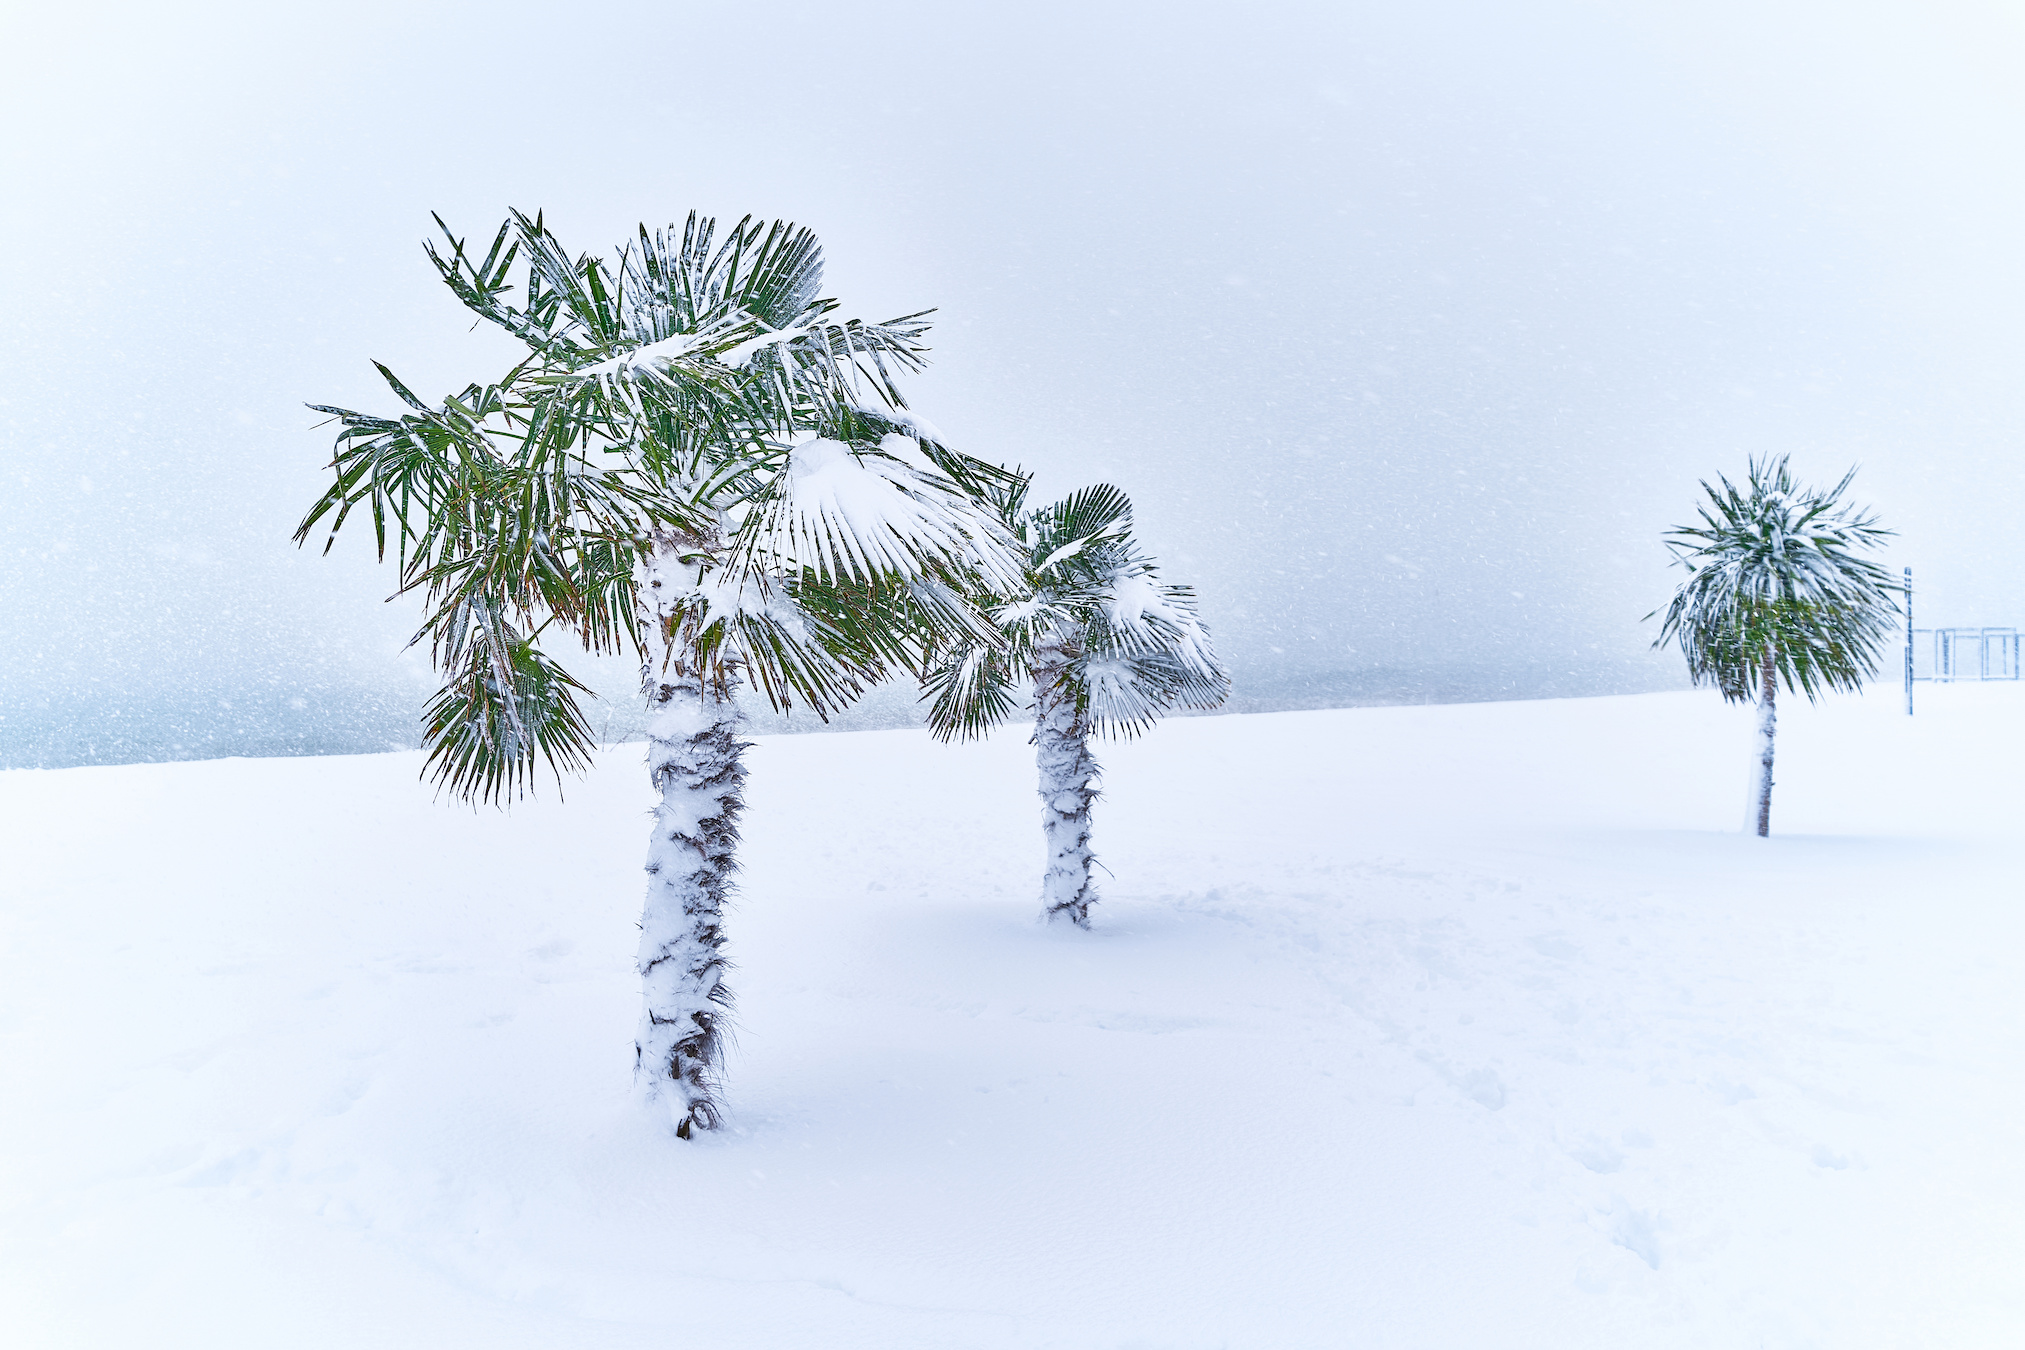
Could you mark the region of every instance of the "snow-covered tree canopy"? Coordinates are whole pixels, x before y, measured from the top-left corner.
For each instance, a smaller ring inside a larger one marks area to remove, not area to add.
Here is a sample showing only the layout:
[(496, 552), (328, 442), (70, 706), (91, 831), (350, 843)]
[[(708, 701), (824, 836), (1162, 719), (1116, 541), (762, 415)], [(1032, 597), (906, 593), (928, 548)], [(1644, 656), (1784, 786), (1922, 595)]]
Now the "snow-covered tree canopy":
[(1229, 679), (1198, 617), (1192, 588), (1164, 583), (1131, 534), (1131, 500), (1109, 483), (1091, 486), (1045, 508), (1026, 510), (1026, 479), (999, 497), (1000, 511), (1022, 546), (1025, 564), (1020, 586), (998, 590), (986, 600), (997, 625), (996, 637), (962, 636), (946, 645), (925, 682), (930, 696), (930, 727), (943, 739), (976, 737), (1020, 711), (1038, 666), (1058, 664), (1082, 722), (1100, 735), (1128, 736), (1143, 730), (1172, 708), (1214, 708), (1228, 695)]
[(1701, 523), (1669, 531), (1667, 543), (1689, 575), (1668, 606), (1656, 646), (1678, 643), (1694, 683), (1713, 682), (1730, 702), (1748, 699), (1758, 693), (1767, 662), (1787, 687), (1813, 698), (1825, 690), (1856, 690), (1875, 669), (1898, 607), (1899, 586), (1879, 563), (1858, 554), (1877, 547), (1894, 532), (1879, 526), (1871, 513), (1841, 501), (1856, 472), (1852, 470), (1827, 491), (1798, 487), (1784, 458), (1752, 462), (1742, 487), (1719, 475), (1720, 487), (1702, 484), (1708, 499), (1697, 508)]
[(403, 588), (426, 596), (425, 637), (446, 683), (425, 714), (429, 772), (457, 794), (493, 800), (525, 790), (538, 760), (560, 772), (583, 767), (592, 744), (574, 681), (540, 650), (542, 635), (558, 627), (595, 652), (642, 646), (639, 561), (656, 550), (680, 555), (683, 591), (674, 605), (658, 595), (660, 620), (720, 693), (748, 678), (781, 710), (798, 701), (825, 717), (895, 669), (919, 674), (937, 642), (997, 640), (968, 595), (1017, 586), (1025, 553), (981, 497), (1005, 493), (1015, 476), (953, 451), (911, 419), (895, 379), (925, 363), (926, 311), (877, 324), (843, 317), (820, 292), (822, 251), (810, 230), (748, 218), (719, 236), (714, 221), (691, 214), (681, 231), (646, 229), (610, 259), (569, 254), (538, 217), (512, 213), (480, 260), (447, 228), (426, 250), (445, 282), (469, 309), (519, 339), (527, 353), (500, 377), (428, 406), (383, 365), (379, 370), (408, 411), (392, 418), (313, 404), (338, 418), (334, 482), (297, 529), (299, 543), (326, 520), (332, 537), (358, 507), (369, 513), (381, 557), (393, 546)]

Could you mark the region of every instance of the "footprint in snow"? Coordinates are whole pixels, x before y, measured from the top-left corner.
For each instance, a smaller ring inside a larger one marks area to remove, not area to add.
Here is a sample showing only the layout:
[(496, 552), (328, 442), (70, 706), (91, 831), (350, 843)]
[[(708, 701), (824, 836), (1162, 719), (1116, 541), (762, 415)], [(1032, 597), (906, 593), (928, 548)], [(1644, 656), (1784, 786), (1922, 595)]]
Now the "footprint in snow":
[(1487, 1068), (1473, 1071), (1461, 1078), (1458, 1085), (1469, 1098), (1492, 1111), (1500, 1110), (1506, 1101), (1506, 1089), (1495, 1071)]
[(1625, 1161), (1625, 1155), (1603, 1140), (1592, 1136), (1566, 1150), (1569, 1156), (1590, 1171), (1600, 1174), (1614, 1173), (1621, 1169)]

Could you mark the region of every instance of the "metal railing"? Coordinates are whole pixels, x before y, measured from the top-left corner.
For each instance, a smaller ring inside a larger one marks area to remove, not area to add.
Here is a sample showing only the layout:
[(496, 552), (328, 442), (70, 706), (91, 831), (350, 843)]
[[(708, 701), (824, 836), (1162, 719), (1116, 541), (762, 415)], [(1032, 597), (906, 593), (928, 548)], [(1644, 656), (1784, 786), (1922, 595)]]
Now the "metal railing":
[(1903, 570), (1903, 612), (1905, 620), (1904, 673), (1905, 712), (1913, 715), (1915, 681), (1946, 682), (2020, 681), (2025, 665), (2025, 650), (2021, 650), (2021, 634), (2017, 628), (1992, 626), (1916, 629), (1913, 625), (1913, 575), (1910, 566)]
[(2021, 680), (2021, 635), (2018, 629), (2005, 627), (1910, 629), (1908, 651), (1911, 680), (1943, 682)]

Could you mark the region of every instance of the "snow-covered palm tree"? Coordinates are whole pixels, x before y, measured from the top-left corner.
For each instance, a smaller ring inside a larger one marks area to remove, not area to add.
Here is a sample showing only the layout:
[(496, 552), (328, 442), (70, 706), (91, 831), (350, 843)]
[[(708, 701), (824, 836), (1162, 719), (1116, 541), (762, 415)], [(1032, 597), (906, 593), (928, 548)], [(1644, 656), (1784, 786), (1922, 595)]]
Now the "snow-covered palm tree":
[(1093, 735), (1131, 736), (1174, 708), (1208, 709), (1223, 702), (1230, 678), (1216, 657), (1189, 587), (1165, 584), (1131, 535), (1131, 504), (1125, 493), (1109, 484), (1097, 484), (1043, 509), (1025, 510), (1026, 480), (1001, 497), (1001, 512), (1024, 546), (1026, 567), (1018, 588), (998, 590), (988, 601), (997, 620), (997, 635), (962, 635), (947, 645), (927, 680), (931, 729), (941, 739), (978, 737), (1011, 717), (1030, 696), (1047, 855), (1042, 894), (1045, 916), (1088, 928), (1093, 889), (1090, 813), (1101, 771), (1088, 743)]
[(1897, 611), (1898, 586), (1880, 564), (1859, 555), (1892, 535), (1866, 510), (1841, 502), (1856, 473), (1853, 469), (1827, 492), (1797, 485), (1784, 458), (1750, 462), (1746, 484), (1740, 487), (1719, 476), (1720, 488), (1702, 484), (1708, 500), (1697, 507), (1701, 522), (1669, 531), (1666, 540), (1689, 575), (1667, 608), (1656, 647), (1675, 642), (1686, 657), (1692, 682), (1712, 681), (1729, 702), (1756, 698), (1759, 706), (1754, 830), (1761, 838), (1769, 833), (1778, 685), (1815, 699), (1826, 690), (1856, 691), (1875, 670)]
[(640, 233), (612, 259), (569, 255), (541, 220), (514, 212), (480, 261), (447, 228), (428, 256), (463, 304), (522, 343), (526, 353), (498, 379), (427, 406), (382, 365), (379, 370), (408, 411), (388, 418), (337, 408), (336, 481), (301, 522), (298, 543), (325, 521), (333, 537), (355, 510), (370, 516), (382, 559), (393, 545), (403, 588), (425, 597), (424, 637), (446, 682), (425, 711), (426, 772), (459, 797), (497, 802), (525, 791), (541, 763), (560, 775), (588, 765), (593, 739), (576, 697), (584, 689), (542, 651), (542, 640), (563, 633), (594, 652), (637, 651), (649, 705), (648, 766), (658, 793), (638, 961), (644, 995), (636, 1045), (637, 1081), (685, 1137), (718, 1124), (726, 990), (722, 910), (731, 883), (745, 775), (737, 689), (751, 685), (782, 711), (798, 703), (825, 717), (895, 670), (920, 675), (936, 642), (992, 642), (994, 631), (968, 595), (1019, 580), (1019, 547), (991, 506), (1016, 479), (918, 432), (894, 379), (923, 363), (924, 313), (877, 324), (839, 317), (836, 301), (820, 298), (821, 248), (809, 230), (745, 220), (726, 232), (692, 213), (683, 229)]

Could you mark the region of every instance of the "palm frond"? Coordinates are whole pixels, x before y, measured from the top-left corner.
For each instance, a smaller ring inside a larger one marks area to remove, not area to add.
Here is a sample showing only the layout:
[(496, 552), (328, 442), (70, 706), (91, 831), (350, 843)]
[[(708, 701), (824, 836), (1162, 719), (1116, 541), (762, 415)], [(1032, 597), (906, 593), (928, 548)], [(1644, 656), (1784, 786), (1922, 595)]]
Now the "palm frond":
[(1149, 561), (1136, 560), (1113, 575), (1102, 602), (1088, 613), (1071, 671), (1079, 685), (1079, 702), (1097, 728), (1110, 735), (1128, 737), (1147, 730), (1161, 716), (1174, 709), (1207, 710), (1221, 705), (1229, 695), (1230, 677), (1216, 655), (1197, 613), (1191, 588), (1161, 584)]
[(1026, 481), (999, 497), (1024, 548), (1026, 563), (1021, 586), (994, 590), (989, 602), (1000, 640), (995, 644), (960, 640), (939, 651), (924, 684), (931, 730), (942, 739), (977, 737), (1018, 711), (1037, 670), (1059, 671), (1087, 725), (1098, 734), (1128, 738), (1177, 708), (1208, 709), (1222, 704), (1231, 685), (1200, 620), (1191, 589), (1160, 582), (1157, 565), (1142, 553), (1131, 534), (1131, 502), (1125, 493), (1111, 484), (1095, 484), (1043, 508), (1025, 510)]
[(1744, 485), (1719, 476), (1717, 486), (1702, 483), (1706, 500), (1696, 508), (1700, 523), (1671, 530), (1666, 539), (1688, 574), (1665, 611), (1655, 647), (1676, 643), (1686, 657), (1693, 683), (1713, 683), (1731, 702), (1755, 697), (1763, 664), (1769, 660), (1786, 687), (1814, 699), (1827, 690), (1856, 690), (1876, 670), (1898, 609), (1899, 585), (1879, 563), (1860, 555), (1892, 536), (1870, 513), (1840, 500), (1853, 481), (1854, 469), (1827, 491), (1799, 487), (1785, 458), (1750, 462)]
[(928, 703), (928, 726), (939, 740), (970, 740), (982, 738), (990, 729), (1010, 719), (1018, 711), (1021, 699), (1014, 691), (1024, 685), (1029, 667), (1027, 653), (1010, 644), (997, 648), (978, 640), (948, 645), (922, 681)]
[(529, 792), (537, 765), (546, 763), (561, 786), (563, 775), (588, 769), (595, 746), (592, 729), (580, 710), (574, 694), (589, 691), (541, 653), (530, 637), (513, 631), (496, 613), (466, 613), (451, 648), (458, 658), (449, 683), (433, 697), (424, 712), (425, 775), (459, 798), (498, 804)]
[(905, 581), (975, 571), (987, 587), (1010, 590), (1020, 584), (1022, 569), (1017, 541), (993, 514), (947, 480), (886, 452), (862, 451), (828, 437), (812, 437), (794, 445), (786, 471), (774, 479), (767, 497), (756, 504), (738, 543), (739, 565), (811, 572), (828, 584), (865, 583), (885, 576)]
[(1124, 492), (1111, 484), (1102, 483), (1089, 486), (1034, 514), (1032, 530), (1035, 553), (1034, 570), (1042, 575), (1063, 565), (1106, 537), (1121, 537), (1131, 529), (1131, 503)]
[(884, 675), (884, 650), (854, 627), (863, 617), (811, 579), (808, 587), (789, 585), (785, 579), (762, 570), (726, 568), (718, 558), (699, 553), (688, 563), (689, 585), (664, 589), (657, 597), (667, 638), (664, 650), (680, 653), (722, 697), (729, 697), (741, 678), (750, 680), (780, 712), (801, 704), (827, 720)]
[(976, 500), (989, 504), (1008, 528), (1016, 530), (1031, 481), (1024, 472), (971, 457), (952, 447), (941, 431), (909, 409), (843, 403), (829, 409), (818, 425), (824, 435), (854, 445), (885, 444), (887, 437), (896, 435), (912, 442), (917, 452), (926, 458), (939, 473)]

